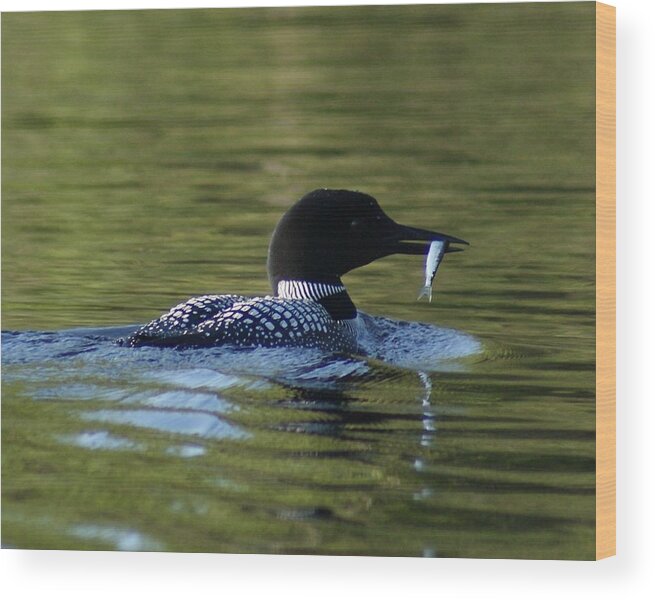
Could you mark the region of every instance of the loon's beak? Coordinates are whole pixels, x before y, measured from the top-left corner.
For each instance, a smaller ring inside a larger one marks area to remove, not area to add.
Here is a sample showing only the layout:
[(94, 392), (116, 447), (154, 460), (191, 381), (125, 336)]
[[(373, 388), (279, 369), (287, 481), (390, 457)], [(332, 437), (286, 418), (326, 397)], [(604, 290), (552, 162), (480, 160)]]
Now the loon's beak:
[(423, 242), (442, 241), (447, 242), (446, 252), (455, 252), (463, 250), (463, 248), (453, 247), (450, 244), (462, 244), (469, 245), (467, 241), (446, 234), (397, 224), (394, 234), (393, 252), (402, 254), (421, 255), (427, 252), (429, 244), (423, 243), (411, 243), (414, 242)]

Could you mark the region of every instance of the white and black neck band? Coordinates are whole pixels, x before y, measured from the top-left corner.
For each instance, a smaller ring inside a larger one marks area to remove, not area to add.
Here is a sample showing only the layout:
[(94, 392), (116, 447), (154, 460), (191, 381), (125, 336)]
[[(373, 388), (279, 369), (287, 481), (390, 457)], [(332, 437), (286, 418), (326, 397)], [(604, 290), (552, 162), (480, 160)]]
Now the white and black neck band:
[(317, 301), (346, 291), (346, 289), (343, 285), (322, 283), (298, 280), (283, 280), (278, 282), (277, 289), (278, 296), (282, 298), (293, 299), (309, 299)]

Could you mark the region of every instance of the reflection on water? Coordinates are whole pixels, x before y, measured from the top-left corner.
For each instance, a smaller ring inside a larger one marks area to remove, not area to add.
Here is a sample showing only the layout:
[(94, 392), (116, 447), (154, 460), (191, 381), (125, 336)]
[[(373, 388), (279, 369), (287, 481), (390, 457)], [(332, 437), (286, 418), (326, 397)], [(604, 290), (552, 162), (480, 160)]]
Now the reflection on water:
[(128, 439), (112, 435), (107, 431), (86, 431), (78, 434), (61, 436), (57, 439), (64, 443), (69, 443), (80, 447), (94, 450), (99, 449), (144, 449), (143, 444), (138, 444)]
[(91, 421), (98, 421), (121, 424), (126, 424), (185, 435), (196, 435), (204, 437), (227, 438), (233, 438), (245, 436), (243, 432), (223, 422), (217, 416), (197, 413), (189, 414), (174, 411), (132, 410), (115, 411), (111, 410), (100, 410), (81, 414), (82, 418)]
[(78, 525), (70, 528), (70, 534), (73, 536), (94, 541), (95, 540), (111, 544), (116, 550), (127, 551), (156, 551), (162, 549), (161, 545), (149, 538), (134, 530), (130, 530), (108, 527), (103, 527), (92, 525)]
[[(3, 330), (3, 397), (3, 544), (11, 547), (389, 555), (590, 558), (594, 555), (595, 324), (594, 299), (594, 3), (535, 4), (247, 10), (4, 14), (3, 18)], [(399, 222), (456, 233), (472, 243), (466, 251), (443, 261), (431, 305), (414, 302), (424, 274), (420, 257), (393, 256), (355, 271), (344, 279), (370, 333), (361, 341), (368, 357), (327, 356), (316, 351), (120, 348), (111, 341), (189, 296), (205, 293), (267, 294), (265, 263), (269, 235), (283, 210), (304, 193), (319, 186), (358, 189), (375, 195), (386, 212)]]

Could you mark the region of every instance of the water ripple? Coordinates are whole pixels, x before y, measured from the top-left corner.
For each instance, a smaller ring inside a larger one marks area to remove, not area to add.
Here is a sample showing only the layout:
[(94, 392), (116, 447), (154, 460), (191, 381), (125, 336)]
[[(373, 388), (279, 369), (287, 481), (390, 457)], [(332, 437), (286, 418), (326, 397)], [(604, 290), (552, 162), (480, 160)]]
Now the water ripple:
[(219, 439), (241, 439), (250, 436), (246, 432), (226, 422), (215, 415), (188, 412), (153, 410), (101, 410), (85, 412), (79, 416), (86, 420), (128, 425), (184, 435), (191, 435)]

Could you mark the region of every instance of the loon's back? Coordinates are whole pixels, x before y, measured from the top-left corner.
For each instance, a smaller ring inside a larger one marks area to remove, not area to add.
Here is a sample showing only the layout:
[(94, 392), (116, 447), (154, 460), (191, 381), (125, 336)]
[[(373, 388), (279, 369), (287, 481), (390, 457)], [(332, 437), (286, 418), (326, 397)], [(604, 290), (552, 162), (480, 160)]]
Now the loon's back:
[(320, 303), (310, 298), (284, 298), (271, 296), (251, 298), (235, 295), (208, 295), (192, 298), (174, 307), (165, 314), (145, 325), (120, 343), (129, 346), (163, 346), (196, 347), (224, 345), (247, 347), (289, 347), (300, 346), (340, 352), (355, 352), (357, 348), (356, 329), (354, 319), (335, 320)]

